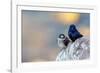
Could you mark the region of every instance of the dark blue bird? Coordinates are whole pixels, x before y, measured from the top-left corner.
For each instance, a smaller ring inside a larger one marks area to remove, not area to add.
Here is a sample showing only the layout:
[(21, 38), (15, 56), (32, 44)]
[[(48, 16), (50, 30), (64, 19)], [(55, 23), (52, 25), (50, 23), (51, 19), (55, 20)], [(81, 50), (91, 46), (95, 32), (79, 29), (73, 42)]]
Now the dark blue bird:
[(72, 24), (72, 25), (70, 25), (68, 33), (69, 38), (72, 40), (73, 43), (76, 39), (83, 37), (82, 33), (81, 35), (80, 32), (79, 33), (74, 24)]

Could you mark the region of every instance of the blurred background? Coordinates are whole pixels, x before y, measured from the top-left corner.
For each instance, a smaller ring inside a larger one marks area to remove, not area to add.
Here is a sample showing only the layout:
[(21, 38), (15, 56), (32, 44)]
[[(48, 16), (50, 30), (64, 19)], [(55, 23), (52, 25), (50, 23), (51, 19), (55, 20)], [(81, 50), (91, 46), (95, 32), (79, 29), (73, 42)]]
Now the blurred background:
[(60, 50), (57, 44), (57, 39), (59, 35), (59, 34), (63, 33), (67, 36), (68, 29), (71, 24), (75, 24), (80, 33), (87, 37), (91, 36), (90, 35), (90, 14), (88, 13), (80, 13), (64, 12), (59, 12), (43, 11), (38, 11), (26, 10), (22, 10), (22, 62), (29, 62), (46, 61), (55, 61), (56, 57), (58, 54)]

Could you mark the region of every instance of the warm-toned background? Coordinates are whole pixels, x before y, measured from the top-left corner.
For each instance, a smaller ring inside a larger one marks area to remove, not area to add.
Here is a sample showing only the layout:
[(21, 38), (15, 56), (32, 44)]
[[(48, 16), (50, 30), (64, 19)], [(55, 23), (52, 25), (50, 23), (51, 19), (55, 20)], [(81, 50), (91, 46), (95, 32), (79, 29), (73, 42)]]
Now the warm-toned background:
[(43, 61), (55, 61), (56, 57), (59, 52), (59, 48), (57, 44), (57, 38), (59, 34), (63, 33), (67, 35), (67, 32), (70, 24), (75, 24), (78, 30), (85, 36), (89, 36), (90, 34), (90, 15), (87, 13), (75, 13), (65, 12), (67, 13), (59, 12), (52, 12), (36, 11), (22, 10), (22, 62), (26, 62)]

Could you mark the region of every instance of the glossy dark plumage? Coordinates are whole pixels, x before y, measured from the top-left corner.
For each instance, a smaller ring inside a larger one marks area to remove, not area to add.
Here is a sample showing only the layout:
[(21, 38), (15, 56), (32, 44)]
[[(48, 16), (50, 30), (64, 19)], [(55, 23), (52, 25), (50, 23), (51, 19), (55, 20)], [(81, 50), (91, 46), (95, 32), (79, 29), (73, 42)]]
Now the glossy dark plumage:
[(80, 32), (79, 33), (74, 24), (72, 24), (72, 25), (70, 25), (68, 33), (69, 38), (72, 40), (73, 43), (76, 39), (83, 37), (82, 33), (81, 35)]
[(66, 47), (69, 43), (71, 41), (66, 37), (63, 42)]

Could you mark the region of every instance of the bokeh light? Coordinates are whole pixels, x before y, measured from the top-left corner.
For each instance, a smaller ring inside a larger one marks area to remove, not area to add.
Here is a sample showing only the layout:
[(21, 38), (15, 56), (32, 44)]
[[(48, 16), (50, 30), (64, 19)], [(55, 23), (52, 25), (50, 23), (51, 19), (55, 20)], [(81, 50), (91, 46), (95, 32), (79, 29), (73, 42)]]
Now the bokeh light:
[(79, 29), (80, 33), (85, 36), (90, 36), (90, 28), (88, 27), (82, 27), (80, 28)]
[(79, 21), (80, 15), (79, 13), (74, 13), (69, 12), (65, 13), (59, 13), (56, 15), (57, 19), (60, 19), (58, 20), (65, 24), (70, 24), (77, 23)]

